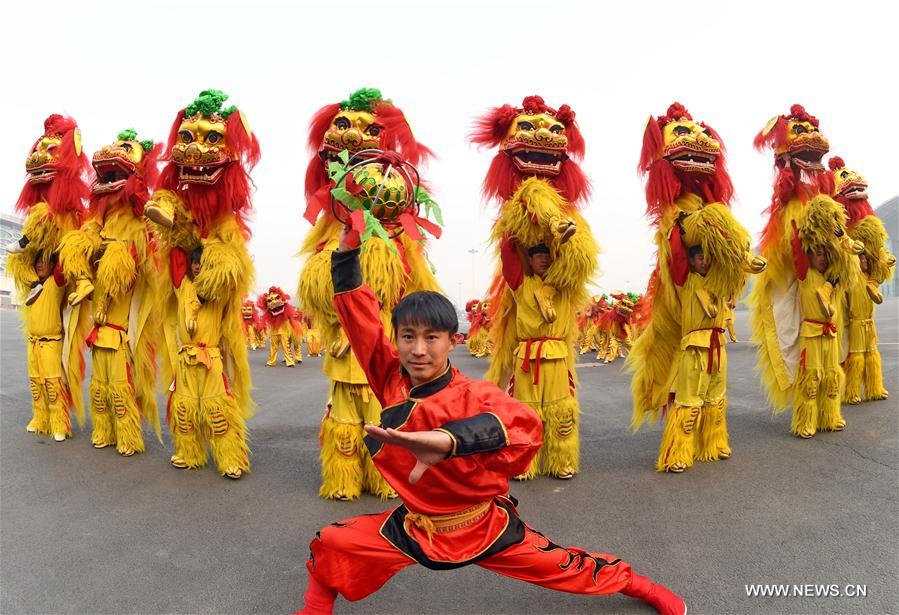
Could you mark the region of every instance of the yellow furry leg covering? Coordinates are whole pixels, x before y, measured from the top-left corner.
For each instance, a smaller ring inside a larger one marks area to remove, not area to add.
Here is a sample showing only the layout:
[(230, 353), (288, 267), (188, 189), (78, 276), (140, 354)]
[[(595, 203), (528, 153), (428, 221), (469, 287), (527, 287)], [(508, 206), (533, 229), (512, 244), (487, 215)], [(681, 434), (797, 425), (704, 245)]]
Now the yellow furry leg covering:
[(697, 407), (674, 406), (668, 413), (665, 427), (660, 445), (659, 454), (656, 465), (656, 471), (661, 472), (674, 471), (687, 469), (693, 467), (696, 431), (700, 428), (701, 414), (701, 409)]
[(823, 391), (819, 391), (818, 412), (818, 430), (837, 431), (844, 429), (846, 423), (841, 414), (841, 404), (840, 393), (843, 376), (842, 371), (839, 367), (835, 370), (830, 370), (825, 374)]
[(175, 456), (179, 457), (188, 468), (199, 468), (205, 466), (207, 457), (204, 434), (203, 434), (199, 417), (199, 403), (195, 400), (177, 395), (173, 395), (171, 399), (170, 414), (170, 431), (172, 435)]
[(882, 360), (878, 349), (876, 347), (871, 351), (864, 354), (864, 379), (865, 395), (864, 399), (869, 400), (879, 400), (886, 399), (890, 396), (883, 384)]
[(377, 497), (383, 501), (397, 496), (397, 494), (384, 478), (374, 464), (368, 451), (363, 442), (360, 452), (362, 458), (363, 470), (363, 486), (365, 491)]
[(547, 427), (546, 420), (544, 416), (542, 404), (533, 402), (522, 402), (532, 408), (537, 414), (543, 424), (544, 442), (537, 454), (533, 458), (529, 467), (524, 473), (513, 478), (519, 480), (532, 480), (538, 476), (543, 455), (543, 451), (546, 445), (547, 437)]
[(145, 448), (142, 432), (140, 413), (137, 407), (133, 389), (129, 383), (116, 383), (99, 385), (107, 400), (107, 407), (111, 413), (114, 420), (115, 436), (118, 452), (124, 452), (132, 450), (138, 453), (143, 452)]
[[(280, 337), (280, 343), (284, 358), (285, 365), (289, 366), (293, 366), (295, 364), (293, 354), (291, 350), (289, 335), (283, 333)], [(277, 352), (276, 355), (277, 358)]]
[(322, 482), (319, 492), (320, 497), (327, 499), (357, 500), (361, 495), (364, 479), (362, 452), (366, 448), (363, 439), (364, 432), (361, 424), (340, 423), (326, 416), (322, 422), (320, 430), (322, 476)]
[(542, 450), (542, 474), (552, 476), (566, 476), (579, 471), (579, 407), (577, 399), (572, 396), (558, 401), (543, 404), (544, 434)]
[(250, 471), (249, 454), (250, 450), (246, 441), (247, 431), (246, 424), (239, 407), (234, 399), (227, 395), (202, 400), (201, 405), (202, 416), (205, 422), (204, 432), (209, 434), (209, 444), (219, 472), (222, 475), (236, 467), (245, 473)]
[(729, 438), (726, 420), (727, 398), (723, 397), (717, 401), (705, 404), (702, 409), (700, 425), (697, 431), (698, 439), (696, 449), (696, 459), (700, 461), (711, 461), (729, 458), (732, 452), (729, 446)]
[(790, 432), (795, 435), (802, 437), (811, 437), (816, 433), (818, 426), (818, 403), (817, 399), (819, 392), (817, 379), (809, 378), (810, 382), (802, 383), (796, 387), (793, 394), (793, 405)]
[(32, 411), (33, 415), (31, 421), (27, 424), (27, 429), (32, 432), (45, 435), (51, 435), (50, 418), (50, 410), (47, 404), (42, 378), (31, 378), (30, 383), (32, 398)]
[(266, 366), (275, 366), (277, 362), (278, 350), (278, 345), (279, 343), (278, 338), (280, 337), (274, 334), (270, 334), (269, 339), (269, 357)]
[(69, 411), (68, 394), (60, 378), (44, 379), (44, 390), (47, 402), (47, 407), (49, 411), (49, 421), (50, 431), (53, 435), (62, 434), (67, 438), (72, 436)]
[(843, 395), (843, 401), (849, 404), (858, 404), (861, 400), (861, 390), (863, 375), (865, 368), (865, 353), (849, 353), (845, 365), (846, 383)]
[(98, 446), (110, 446), (116, 444), (116, 434), (114, 420), (105, 385), (92, 378), (89, 389), (90, 401), (90, 410), (92, 425), (92, 443)]

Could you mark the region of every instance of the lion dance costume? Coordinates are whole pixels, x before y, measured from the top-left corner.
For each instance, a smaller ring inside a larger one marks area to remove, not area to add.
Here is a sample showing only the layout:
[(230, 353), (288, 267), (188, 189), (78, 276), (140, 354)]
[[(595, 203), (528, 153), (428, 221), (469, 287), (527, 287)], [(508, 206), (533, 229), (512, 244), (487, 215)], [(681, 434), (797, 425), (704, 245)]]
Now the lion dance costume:
[(472, 356), (480, 358), (487, 356), (493, 351), (493, 343), (490, 337), (490, 322), (488, 312), (489, 302), (475, 299), (470, 301), (466, 305), (467, 318), (470, 324), (468, 335), (467, 345)]
[[(501, 386), (508, 384), (511, 395), (535, 409), (544, 424), (544, 440), (541, 452), (521, 478), (534, 478), (538, 473), (568, 479), (579, 471), (579, 417), (573, 347), (578, 333), (575, 310), (588, 301), (587, 285), (596, 270), (598, 248), (589, 227), (577, 209), (589, 194), (589, 181), (574, 159), (582, 159), (585, 145), (569, 105), (553, 110), (538, 95), (525, 98), (521, 107), (506, 105), (492, 109), (477, 121), (471, 139), (480, 146), (499, 148), (483, 184), (484, 197), (502, 203), (490, 237), (502, 265), (490, 288), (491, 321), (495, 347), (486, 378)], [(543, 278), (527, 271), (526, 251), (545, 245), (553, 261)]]
[(889, 394), (883, 384), (882, 362), (878, 347), (878, 338), (874, 319), (875, 305), (880, 304), (884, 298), (877, 288), (891, 277), (896, 258), (885, 249), (888, 236), (883, 224), (876, 216), (867, 199), (867, 182), (861, 174), (847, 168), (842, 158), (834, 157), (829, 160), (830, 175), (833, 183), (831, 192), (835, 200), (842, 205), (847, 216), (847, 231), (852, 239), (864, 244), (864, 254), (859, 256), (860, 266), (843, 295), (843, 323), (848, 326), (848, 355), (844, 364), (846, 379), (843, 400), (850, 404), (856, 404), (863, 400), (876, 400), (887, 399)]
[[(327, 499), (356, 500), (364, 490), (383, 499), (395, 497), (395, 493), (376, 469), (363, 442), (363, 424), (380, 424), (380, 407), (339, 323), (333, 304), (333, 287), (330, 270), (331, 254), (337, 249), (343, 225), (330, 208), (333, 166), (362, 150), (383, 150), (394, 152), (414, 166), (433, 156), (429, 149), (416, 141), (402, 111), (375, 89), (359, 89), (345, 101), (324, 106), (311, 118), (308, 145), (313, 155), (307, 168), (305, 183), (306, 210), (303, 217), (314, 227), (306, 236), (300, 251), (307, 259), (300, 276), (298, 293), (302, 310), (320, 327), (324, 350), (323, 371), (331, 381), (330, 393), (320, 431), (322, 472), (320, 496)], [(411, 221), (401, 216), (390, 224), (391, 228), (401, 227), (405, 232), (388, 236), (372, 235), (363, 242), (361, 260), (363, 279), (374, 289), (380, 304), (382, 322), (390, 333), (390, 312), (405, 293), (440, 289), (426, 259), (423, 238), (417, 227), (423, 226), (434, 234), (436, 228), (421, 220)], [(363, 216), (373, 213), (355, 210), (354, 226)]]
[[(290, 296), (277, 286), (273, 286), (264, 294), (259, 296), (257, 300), (258, 306), (262, 312), (264, 325), (268, 333), (269, 345), (269, 357), (266, 365), (271, 367), (277, 364), (279, 347), (283, 354), (285, 366), (294, 367), (295, 363), (292, 339), (299, 333), (295, 308), (289, 304)], [(302, 361), (301, 355), (298, 361)]]
[[(727, 358), (724, 336), (725, 300), (742, 292), (749, 273), (757, 273), (765, 269), (765, 260), (751, 255), (749, 234), (730, 213), (729, 204), (733, 190), (720, 137), (709, 125), (695, 121), (683, 106), (674, 102), (663, 116), (650, 118), (645, 129), (639, 169), (646, 177), (647, 214), (654, 227), (658, 258), (640, 312), (649, 320), (625, 362), (634, 373), (631, 386), (634, 401), (632, 427), (636, 432), (645, 420), (655, 421), (661, 411), (668, 414), (656, 465), (658, 471), (681, 472), (691, 467), (695, 459), (708, 461), (728, 458), (731, 454), (726, 423), (727, 398), (726, 393)], [(705, 277), (689, 269), (688, 254), (690, 250), (701, 251), (711, 265)]]
[[(260, 158), (259, 144), (240, 109), (221, 106), (228, 96), (217, 90), (207, 90), (177, 115), (169, 137), (169, 160), (162, 172), (160, 186), (146, 207), (146, 215), (156, 223), (163, 260), (169, 279), (161, 296), (166, 346), (164, 374), (175, 377), (169, 400), (169, 419), (175, 450), (170, 462), (177, 468), (201, 468), (206, 462), (208, 441), (220, 473), (235, 479), (250, 469), (245, 420), (252, 414), (251, 381), (247, 350), (241, 322), (241, 306), (253, 283), (254, 269), (245, 246), (250, 234), (246, 221), (252, 205), (250, 171)], [(194, 276), (186, 275), (197, 258), (200, 271)]]
[(241, 309), (242, 321), (248, 349), (255, 350), (265, 345), (265, 340), (266, 330), (265, 325), (255, 304), (250, 298), (244, 301)]
[(60, 260), (64, 274), (75, 286), (67, 301), (73, 305), (90, 305), (94, 319), (93, 329), (86, 341), (93, 355), (89, 399), (93, 428), (92, 443), (95, 448), (114, 446), (119, 454), (126, 456), (145, 451), (141, 420), (151, 426), (161, 441), (161, 434), (155, 392), (156, 375), (155, 342), (161, 338), (161, 323), (154, 305), (160, 264), (143, 210), (158, 175), (158, 160), (162, 145), (149, 140), (139, 140), (133, 128), (119, 133), (115, 141), (95, 153), (91, 162), (97, 176), (92, 185), (87, 219), (80, 229), (67, 233), (62, 242)]
[[(837, 430), (845, 426), (839, 407), (842, 372), (838, 365), (837, 350), (830, 347), (842, 325), (838, 302), (833, 302), (825, 286), (831, 284), (809, 267), (806, 251), (815, 248), (824, 249), (830, 259), (826, 279), (850, 284), (849, 255), (861, 250), (845, 231), (845, 212), (828, 194), (821, 194), (825, 180), (822, 159), (829, 149), (828, 141), (818, 129), (819, 122), (800, 105), (793, 105), (788, 114), (772, 118), (755, 139), (757, 149), (773, 148), (775, 156), (775, 181), (768, 221), (762, 235), (759, 249), (770, 265), (754, 285), (749, 301), (752, 308), (752, 338), (758, 345), (758, 368), (770, 402), (776, 413), (785, 410), (793, 397), (792, 434), (810, 438), (818, 429)], [(827, 295), (819, 306), (814, 296), (819, 290)]]
[(303, 363), (302, 347), (306, 331), (306, 323), (304, 313), (294, 308), (291, 315), (292, 326), (290, 331), (291, 335), (290, 338), (291, 346), (294, 358), (297, 363)]
[[(27, 359), (32, 399), (33, 416), (27, 427), (28, 432), (52, 435), (60, 442), (71, 435), (70, 412), (73, 408), (79, 421), (83, 423), (84, 407), (81, 386), (85, 368), (82, 356), (82, 347), (88, 325), (87, 310), (63, 308), (67, 288), (63, 274), (56, 266), (60, 244), (65, 233), (79, 228), (85, 214), (84, 201), (88, 195), (87, 175), (88, 163), (81, 150), (80, 132), (74, 119), (54, 114), (45, 119), (43, 133), (35, 142), (26, 160), (27, 178), (14, 210), (25, 217), (21, 239), (7, 247), (6, 268), (21, 296), (28, 295), (22, 313), (27, 344)], [(38, 259), (53, 271), (42, 284), (35, 269)]]

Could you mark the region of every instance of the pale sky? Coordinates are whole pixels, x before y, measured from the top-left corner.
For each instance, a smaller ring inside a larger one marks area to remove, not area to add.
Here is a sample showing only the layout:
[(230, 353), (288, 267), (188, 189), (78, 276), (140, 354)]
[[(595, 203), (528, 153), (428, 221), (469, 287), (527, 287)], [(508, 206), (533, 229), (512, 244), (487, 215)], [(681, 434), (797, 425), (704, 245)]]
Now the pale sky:
[(4, 90), (0, 112), (5, 121), (0, 158), (1, 211), (10, 212), (24, 181), (24, 158), (50, 112), (70, 113), (80, 124), (87, 154), (112, 141), (122, 128), (135, 127), (141, 138), (164, 140), (176, 113), (205, 88), (223, 89), (245, 114), (262, 145), (262, 161), (252, 176), (257, 184), (250, 250), (257, 268), (257, 288), (278, 284), (294, 296), (301, 262), (293, 257), (310, 226), (302, 219), (307, 124), (314, 111), (360, 87), (377, 87), (405, 111), (417, 137), (439, 156), (423, 171), (445, 216), (444, 236), (432, 244), (430, 254), (443, 288), (455, 302), (482, 295), (493, 271), (492, 255), (485, 243), (496, 210), (483, 202), (479, 187), (495, 151), (479, 152), (466, 142), (472, 120), (491, 106), (520, 103), (525, 95), (540, 94), (551, 107), (568, 104), (574, 109), (588, 148), (583, 166), (595, 189), (584, 212), (601, 247), (599, 286), (602, 290), (643, 290), (654, 258), (641, 182), (636, 172), (646, 116), (662, 114), (676, 100), (720, 133), (729, 152), (729, 166), (736, 189), (735, 216), (756, 236), (771, 195), (772, 155), (753, 151), (752, 138), (773, 115), (786, 113), (795, 101), (817, 116), (835, 154), (866, 176), (873, 207), (899, 193), (899, 156), (897, 150), (896, 10), (888, 2), (633, 2), (629, 3), (498, 1), (239, 2), (235, 1), (105, 2), (7, 2), (0, 30)]

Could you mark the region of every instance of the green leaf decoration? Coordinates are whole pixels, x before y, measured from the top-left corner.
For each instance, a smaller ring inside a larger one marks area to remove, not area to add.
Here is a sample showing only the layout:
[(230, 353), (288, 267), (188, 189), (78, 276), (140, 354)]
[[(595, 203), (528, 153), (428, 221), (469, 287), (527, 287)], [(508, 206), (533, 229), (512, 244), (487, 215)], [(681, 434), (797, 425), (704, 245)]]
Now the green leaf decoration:
[(119, 132), (117, 136), (117, 140), (136, 140), (137, 136), (137, 132), (134, 128), (129, 128)]
[(379, 220), (372, 215), (368, 210), (363, 210), (363, 214), (365, 223), (365, 230), (361, 237), (362, 249), (364, 250), (365, 243), (373, 234), (384, 241), (392, 252), (397, 253), (396, 247), (391, 240), (389, 235)]
[(438, 203), (432, 199), (429, 193), (424, 188), (418, 187), (416, 194), (416, 199), (425, 209), (425, 218), (429, 218), (433, 213), (433, 218), (438, 225), (443, 226), (444, 224), (442, 212)]
[(363, 202), (353, 195), (342, 186), (339, 186), (332, 189), (331, 193), (334, 198), (352, 211), (363, 208)]
[(349, 158), (350, 156), (348, 150), (344, 149), (338, 153), (338, 158), (342, 161), (344, 165), (348, 164)]
[(155, 142), (152, 140), (141, 140), (140, 143), (144, 151), (144, 152), (148, 152), (154, 148)]
[(383, 99), (382, 95), (379, 89), (375, 88), (361, 88), (350, 94), (348, 100), (341, 101), (340, 106), (344, 110), (349, 109), (355, 111), (360, 111), (371, 112), (375, 104)]
[(196, 99), (187, 106), (185, 110), (185, 115), (189, 117), (199, 113), (207, 116), (217, 113), (226, 118), (237, 109), (234, 105), (222, 111), (222, 104), (228, 99), (228, 95), (220, 90), (212, 89), (208, 89), (201, 92)]

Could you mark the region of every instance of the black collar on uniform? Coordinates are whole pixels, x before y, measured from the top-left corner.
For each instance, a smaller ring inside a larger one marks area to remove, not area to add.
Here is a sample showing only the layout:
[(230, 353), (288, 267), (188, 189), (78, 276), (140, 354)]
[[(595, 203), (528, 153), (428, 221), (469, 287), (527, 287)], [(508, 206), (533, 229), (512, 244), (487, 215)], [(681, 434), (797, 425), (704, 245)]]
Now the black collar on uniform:
[(451, 382), (453, 375), (451, 363), (448, 361), (446, 369), (436, 378), (427, 382), (411, 387), (408, 397), (418, 399), (428, 397), (437, 393), (443, 389)]

